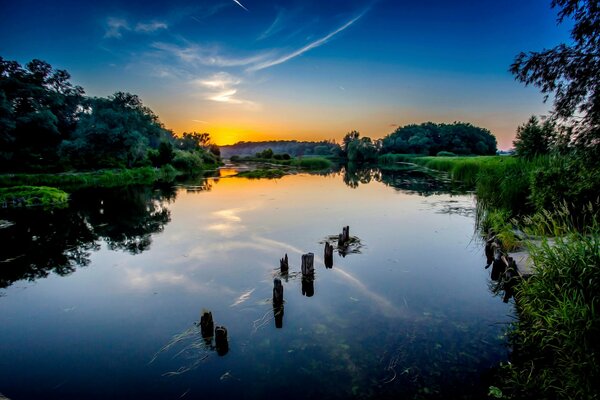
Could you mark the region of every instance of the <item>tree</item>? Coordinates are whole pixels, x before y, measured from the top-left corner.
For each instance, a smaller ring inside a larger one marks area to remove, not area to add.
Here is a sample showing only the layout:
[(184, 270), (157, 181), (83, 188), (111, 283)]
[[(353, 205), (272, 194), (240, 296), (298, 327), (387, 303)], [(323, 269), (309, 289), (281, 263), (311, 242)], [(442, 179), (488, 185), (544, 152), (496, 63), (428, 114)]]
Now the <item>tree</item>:
[(536, 116), (532, 116), (526, 123), (518, 127), (515, 141), (513, 141), (517, 155), (529, 159), (539, 155), (548, 154), (553, 148), (556, 136), (555, 131), (555, 125), (549, 118), (541, 124)]
[(82, 168), (132, 167), (145, 163), (148, 148), (158, 148), (162, 141), (168, 141), (172, 139), (171, 132), (163, 128), (155, 114), (148, 108), (144, 106), (138, 96), (127, 93), (118, 92), (108, 98), (96, 98), (88, 99), (84, 104), (85, 111), (81, 114), (77, 127), (71, 140), (64, 141), (61, 147), (62, 154), (66, 155), (75, 166)]
[(193, 131), (195, 132), (184, 132), (181, 137), (175, 139), (175, 144), (178, 149), (192, 151), (199, 150), (206, 147), (210, 145), (211, 139), (209, 133), (200, 133)]
[(571, 32), (572, 44), (560, 44), (551, 49), (526, 53), (521, 51), (510, 68), (516, 79), (527, 85), (533, 85), (539, 88), (547, 100), (551, 93), (554, 97), (552, 118), (563, 124), (573, 143), (584, 149), (599, 151), (600, 145), (600, 6), (597, 0), (553, 0), (552, 8), (560, 8), (557, 22), (561, 23), (568, 19), (572, 19), (573, 25)]

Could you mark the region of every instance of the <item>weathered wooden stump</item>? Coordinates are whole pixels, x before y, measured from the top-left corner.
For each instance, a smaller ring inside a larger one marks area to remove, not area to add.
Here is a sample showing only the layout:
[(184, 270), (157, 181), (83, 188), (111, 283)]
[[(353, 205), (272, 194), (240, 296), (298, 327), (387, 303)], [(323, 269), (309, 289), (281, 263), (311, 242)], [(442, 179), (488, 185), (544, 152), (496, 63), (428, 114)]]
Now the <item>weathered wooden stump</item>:
[(327, 242), (325, 243), (324, 254), (324, 261), (326, 268), (332, 268), (333, 264), (333, 246)]
[(217, 353), (221, 356), (225, 355), (228, 351), (228, 344), (227, 329), (222, 326), (217, 326), (215, 329), (215, 344)]
[(273, 298), (273, 304), (276, 306), (283, 304), (283, 286), (281, 281), (278, 277), (274, 279)]
[(275, 326), (276, 328), (281, 329), (283, 326), (284, 306), (283, 304), (282, 304), (278, 306), (274, 306), (273, 310), (274, 314)]
[(288, 257), (286, 252), (284, 258), (280, 259), (280, 271), (281, 273), (285, 273), (288, 272), (289, 268)]
[(308, 253), (303, 255), (302, 254), (302, 259), (301, 270), (303, 277), (313, 277), (314, 275), (314, 254), (312, 253)]
[(200, 320), (201, 334), (203, 338), (208, 339), (213, 337), (214, 327), (212, 313), (208, 311), (204, 311), (202, 315)]
[(303, 277), (302, 282), (302, 295), (306, 296), (307, 297), (312, 297), (314, 294), (314, 279), (312, 278), (307, 277)]

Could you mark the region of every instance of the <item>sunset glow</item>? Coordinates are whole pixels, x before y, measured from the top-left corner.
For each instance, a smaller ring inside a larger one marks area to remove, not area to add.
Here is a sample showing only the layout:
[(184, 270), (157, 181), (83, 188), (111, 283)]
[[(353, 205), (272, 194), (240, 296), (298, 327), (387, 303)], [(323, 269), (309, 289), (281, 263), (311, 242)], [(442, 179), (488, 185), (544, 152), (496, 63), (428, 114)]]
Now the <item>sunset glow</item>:
[(549, 107), (536, 90), (515, 82), (508, 69), (518, 51), (548, 47), (567, 37), (565, 29), (556, 28), (555, 15), (545, 0), (497, 2), (411, 2), (354, 0), (323, 2), (290, 1), (285, 3), (250, 1), (240, 3), (225, 0), (217, 2), (106, 2), (93, 6), (71, 1), (40, 3), (28, 1), (5, 3), (0, 28), (2, 57), (25, 63), (34, 58), (44, 59), (55, 67), (69, 70), (75, 83), (84, 87), (90, 96), (106, 96), (120, 90), (135, 93), (158, 114), (162, 122), (177, 133), (188, 131), (209, 132), (217, 144), (270, 139), (339, 140), (350, 130), (359, 130), (363, 135), (379, 138), (408, 123), (466, 121), (491, 130), (498, 138), (499, 148), (510, 148), (517, 127), (533, 114), (547, 114)]

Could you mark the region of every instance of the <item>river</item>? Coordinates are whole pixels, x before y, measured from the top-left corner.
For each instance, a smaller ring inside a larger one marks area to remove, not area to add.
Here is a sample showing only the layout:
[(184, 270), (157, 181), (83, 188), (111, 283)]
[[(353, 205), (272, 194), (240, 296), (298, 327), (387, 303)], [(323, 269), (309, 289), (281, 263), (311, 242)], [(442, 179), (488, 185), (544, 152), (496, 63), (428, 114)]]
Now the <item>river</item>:
[[(487, 392), (489, 374), (508, 354), (504, 332), (512, 318), (512, 306), (492, 294), (482, 244), (475, 233), (474, 199), (471, 194), (454, 192), (447, 183), (414, 171), (345, 171), (324, 175), (298, 174), (272, 180), (236, 178), (222, 170), (222, 176), (176, 186), (81, 190), (74, 193), (68, 207), (61, 209), (0, 210), (0, 219), (11, 222), (0, 230), (0, 393), (11, 399), (113, 399), (244, 398), (329, 399), (356, 398), (482, 398)], [(210, 310), (215, 324), (228, 329), (228, 348), (217, 351), (214, 340), (202, 338), (198, 324), (203, 311)], [(303, 280), (300, 271), (301, 255), (310, 252), (315, 253), (315, 275), (312, 281)], [(272, 307), (273, 279), (281, 279), (284, 290), (284, 306)], [(324, 267), (323, 248), (326, 240), (334, 244), (333, 268)], [(349, 225), (352, 244), (339, 250), (335, 238)], [(279, 260), (287, 253), (290, 273), (281, 275)]]

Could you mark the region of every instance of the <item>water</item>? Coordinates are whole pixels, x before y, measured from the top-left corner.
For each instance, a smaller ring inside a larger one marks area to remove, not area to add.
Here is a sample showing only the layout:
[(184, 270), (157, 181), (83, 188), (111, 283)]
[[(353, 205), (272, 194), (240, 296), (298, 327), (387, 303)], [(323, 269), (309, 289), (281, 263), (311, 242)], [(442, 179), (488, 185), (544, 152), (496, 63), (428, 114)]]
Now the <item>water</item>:
[[(482, 246), (474, 237), (473, 198), (467, 194), (451, 194), (446, 184), (414, 171), (381, 172), (372, 170), (325, 176), (301, 174), (274, 180), (252, 180), (230, 177), (200, 181), (186, 187), (85, 190), (75, 193), (68, 208), (55, 210), (3, 210), (0, 217), (15, 224), (0, 230), (0, 388), (0, 393), (12, 399), (196, 398), (219, 395), (228, 398), (260, 398), (284, 395), (286, 399), (321, 398), (478, 398), (487, 392), (486, 374), (507, 356), (504, 334), (511, 308), (490, 293)], [(211, 311), (216, 324), (228, 328), (228, 352), (219, 356), (212, 342), (202, 339), (198, 325), (203, 308)], [(335, 250), (333, 269), (323, 267), (323, 242), (342, 231), (349, 224), (354, 251), (344, 255)], [(315, 278), (312, 285), (302, 280), (299, 267), (302, 253), (315, 253)], [(272, 308), (273, 278), (284, 281), (284, 310)], [(291, 269), (286, 277), (279, 273), (279, 259), (288, 253)]]

